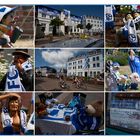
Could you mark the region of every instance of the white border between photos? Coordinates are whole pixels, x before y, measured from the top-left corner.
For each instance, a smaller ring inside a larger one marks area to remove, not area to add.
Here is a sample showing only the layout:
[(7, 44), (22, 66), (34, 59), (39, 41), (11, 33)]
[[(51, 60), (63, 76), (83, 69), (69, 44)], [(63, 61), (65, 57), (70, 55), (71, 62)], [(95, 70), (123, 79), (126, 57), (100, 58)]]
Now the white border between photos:
[(65, 139), (69, 140), (73, 139), (76, 140), (80, 138), (80, 140), (102, 140), (100, 139), (105, 140), (112, 140), (113, 137), (113, 140), (118, 140), (119, 137), (119, 139), (128, 140), (139, 140), (140, 138), (139, 136), (121, 136), (117, 137), (113, 136), (71, 136), (73, 137), (65, 136), (22, 136), (24, 137), (18, 136), (11, 136), (13, 137), (9, 136), (1, 136), (0, 139), (3, 140), (10, 138), (14, 139), (15, 140), (20, 140), (18, 139), (23, 140), (25, 140), (25, 138), (29, 140), (32, 138), (35, 140), (37, 140), (41, 138), (43, 140), (51, 139), (52, 140), (57, 140), (55, 139), (60, 140), (67, 140)]
[[(2, 0), (0, 1), (0, 5), (7, 5), (9, 4), (14, 5), (14, 4), (18, 5), (18, 4), (22, 5), (26, 5), (45, 4), (61, 4), (59, 5), (73, 4), (71, 5), (78, 4), (84, 5), (91, 4), (98, 5), (115, 4), (140, 4), (140, 0), (110, 0), (79, 0), (73, 1), (75, 0), (22, 0), (24, 1), (16, 0), (6, 0), (2, 1)], [(112, 140), (113, 137), (113, 140), (118, 140), (119, 137), (119, 139), (128, 140), (139, 140), (140, 138), (140, 136), (118, 136), (120, 135), (109, 136), (105, 135), (101, 136), (67, 136), (48, 136), (38, 135), (40, 136), (35, 135), (33, 136), (0, 136), (0, 140), (5, 140), (9, 138), (11, 138), (15, 140), (25, 140), (26, 138), (30, 140), (31, 139), (37, 140), (41, 138), (42, 140), (46, 140), (50, 138), (52, 140), (70, 140), (72, 139), (79, 140), (77, 139), (82, 140)], [(104, 56), (104, 64), (105, 62), (105, 55)], [(104, 54), (105, 54), (105, 50), (104, 49)], [(104, 88), (104, 92), (105, 94), (105, 90)], [(35, 93), (35, 89), (34, 92), (32, 93)], [(34, 53), (35, 55), (35, 50)], [(104, 102), (105, 104), (105, 99)], [(35, 60), (35, 57), (34, 58)]]
[(140, 4), (140, 1), (138, 0), (110, 0), (112, 1), (108, 0), (75, 0), (77, 1), (73, 0), (45, 0), (47, 1), (43, 0), (22, 0), (24, 1), (16, 0), (6, 0), (2, 1), (2, 0), (0, 2), (0, 4), (26, 4), (24, 5), (33, 4)]

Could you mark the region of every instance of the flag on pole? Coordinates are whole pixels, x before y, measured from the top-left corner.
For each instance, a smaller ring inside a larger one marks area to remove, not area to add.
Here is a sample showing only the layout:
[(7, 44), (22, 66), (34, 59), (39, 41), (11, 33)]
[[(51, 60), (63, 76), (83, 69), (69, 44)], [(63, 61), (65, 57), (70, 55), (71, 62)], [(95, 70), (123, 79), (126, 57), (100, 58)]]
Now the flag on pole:
[(65, 9), (63, 9), (63, 13), (67, 16), (70, 16), (70, 11)]
[(89, 68), (89, 59), (88, 55), (85, 55), (84, 62), (83, 69), (85, 69)]

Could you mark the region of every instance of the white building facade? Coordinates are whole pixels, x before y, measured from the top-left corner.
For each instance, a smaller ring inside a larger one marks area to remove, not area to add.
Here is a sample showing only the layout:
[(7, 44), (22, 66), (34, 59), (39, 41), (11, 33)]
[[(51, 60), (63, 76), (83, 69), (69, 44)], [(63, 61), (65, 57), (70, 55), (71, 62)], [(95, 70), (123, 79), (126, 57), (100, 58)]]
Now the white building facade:
[(45, 35), (51, 34), (53, 29), (54, 28), (50, 25), (51, 21), (52, 20), (56, 18), (57, 17), (59, 17), (60, 20), (64, 22), (64, 25), (62, 25), (57, 28), (58, 32), (60, 32), (64, 34), (65, 36), (65, 34), (76, 33), (82, 33), (80, 32), (84, 31), (79, 28), (77, 28), (77, 25), (81, 23), (81, 17), (73, 15), (71, 15), (70, 11), (66, 10), (59, 11), (59, 10), (54, 9), (46, 7), (38, 7), (37, 10), (37, 16), (39, 23), (43, 28), (44, 26), (45, 32), (44, 30)]
[(67, 63), (67, 76), (74, 76), (91, 77), (95, 77), (95, 76), (100, 74), (103, 73), (104, 65), (104, 63), (103, 50), (94, 50), (90, 52), (89, 51), (87, 55), (88, 59), (88, 66), (86, 67), (85, 68), (85, 63), (87, 63), (86, 61), (87, 61), (85, 57), (85, 55), (81, 55), (76, 57), (70, 58)]
[(90, 16), (83, 16), (82, 21), (82, 25), (83, 23), (84, 28), (86, 28), (86, 26), (89, 22), (90, 25), (92, 25), (92, 27), (89, 31), (89, 32), (94, 33), (99, 33), (103, 32), (104, 27), (103, 24), (104, 24), (102, 19), (100, 17)]
[[(93, 25), (91, 30), (89, 31), (92, 32), (99, 32), (103, 31), (103, 20), (101, 18), (92, 16), (87, 16), (79, 17), (81, 16), (72, 15), (70, 11), (65, 9), (61, 11), (59, 10), (54, 9), (44, 6), (38, 6), (38, 8), (36, 10), (37, 14), (37, 18), (39, 22), (39, 23), (43, 28), (44, 26), (45, 32), (44, 30), (45, 35), (52, 34), (53, 27), (50, 24), (52, 19), (56, 19), (54, 18), (59, 17), (60, 20), (64, 22), (64, 25), (59, 26), (57, 30), (65, 35), (66, 34), (78, 34), (82, 33), (87, 30), (86, 27), (87, 24), (90, 23)], [(78, 23), (79, 24), (83, 24), (84, 28), (84, 29), (77, 28)]]

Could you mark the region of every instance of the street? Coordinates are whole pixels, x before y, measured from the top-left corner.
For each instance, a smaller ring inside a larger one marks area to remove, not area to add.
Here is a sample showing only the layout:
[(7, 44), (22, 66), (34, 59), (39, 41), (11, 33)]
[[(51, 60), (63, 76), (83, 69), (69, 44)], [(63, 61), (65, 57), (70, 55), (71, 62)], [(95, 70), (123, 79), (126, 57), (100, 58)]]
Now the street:
[(88, 47), (86, 48), (93, 47), (101, 47), (99, 48), (103, 47), (104, 42), (103, 39), (96, 39), (94, 38), (86, 39), (72, 38), (74, 39), (69, 39), (54, 41), (50, 43), (46, 43), (42, 44), (40, 41), (40, 45), (36, 45), (36, 47), (44, 48), (49, 47), (56, 47), (67, 48), (65, 47), (70, 48), (76, 47), (80, 48), (84, 48)]
[(82, 88), (76, 88), (76, 87), (73, 83), (72, 85), (72, 81), (66, 81), (66, 84), (70, 87), (68, 88), (61, 88), (59, 85), (59, 80), (57, 79), (53, 79), (45, 77), (37, 77), (35, 81), (35, 85), (36, 89), (34, 90), (39, 91), (102, 91), (104, 90), (104, 86), (102, 85), (97, 85), (87, 84), (86, 82), (87, 89), (80, 87)]

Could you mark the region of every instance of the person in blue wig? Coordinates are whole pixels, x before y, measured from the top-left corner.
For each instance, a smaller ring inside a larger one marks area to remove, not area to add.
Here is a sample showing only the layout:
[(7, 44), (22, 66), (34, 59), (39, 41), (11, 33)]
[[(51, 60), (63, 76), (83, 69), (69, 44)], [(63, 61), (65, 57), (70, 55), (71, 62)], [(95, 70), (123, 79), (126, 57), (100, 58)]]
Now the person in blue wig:
[(132, 50), (130, 50), (129, 54), (129, 58), (128, 59), (130, 68), (132, 73), (136, 72), (136, 74), (137, 72), (140, 77), (140, 60), (139, 56), (136, 56), (134, 51)]

